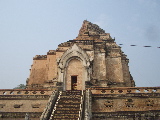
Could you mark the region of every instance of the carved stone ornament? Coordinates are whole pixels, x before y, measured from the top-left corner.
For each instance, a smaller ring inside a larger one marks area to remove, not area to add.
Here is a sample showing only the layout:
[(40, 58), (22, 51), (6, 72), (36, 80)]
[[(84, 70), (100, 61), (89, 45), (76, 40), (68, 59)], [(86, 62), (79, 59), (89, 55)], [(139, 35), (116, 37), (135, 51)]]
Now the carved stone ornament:
[(0, 108), (3, 108), (5, 105), (6, 104), (0, 104)]
[(14, 108), (19, 108), (24, 104), (14, 104)]
[(33, 107), (31, 108), (39, 108), (41, 104), (39, 103), (34, 104), (30, 105)]

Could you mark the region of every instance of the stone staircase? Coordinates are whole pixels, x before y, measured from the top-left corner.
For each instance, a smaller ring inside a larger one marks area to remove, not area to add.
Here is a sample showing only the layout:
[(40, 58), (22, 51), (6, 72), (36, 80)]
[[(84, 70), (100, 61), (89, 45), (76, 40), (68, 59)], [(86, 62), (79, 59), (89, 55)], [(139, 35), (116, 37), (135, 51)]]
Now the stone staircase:
[(59, 97), (59, 99), (58, 99), (54, 109), (56, 111), (53, 111), (50, 119), (53, 120), (81, 120), (82, 118), (83, 101), (84, 98), (83, 91), (79, 90), (74, 90), (76, 91), (67, 90), (69, 91), (62, 91)]

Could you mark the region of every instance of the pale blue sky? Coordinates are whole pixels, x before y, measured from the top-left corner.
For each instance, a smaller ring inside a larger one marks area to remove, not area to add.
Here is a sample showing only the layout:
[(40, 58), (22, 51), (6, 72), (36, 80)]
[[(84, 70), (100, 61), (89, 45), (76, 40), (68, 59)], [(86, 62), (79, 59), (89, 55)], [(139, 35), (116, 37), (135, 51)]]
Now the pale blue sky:
[[(160, 47), (160, 37), (160, 0), (0, 0), (0, 89), (13, 88), (22, 83), (25, 84), (26, 79), (29, 77), (29, 69), (31, 68), (32, 60), (35, 55), (44, 55), (50, 50), (55, 50), (60, 43), (76, 38), (83, 21), (86, 19), (91, 22), (97, 24), (108, 33), (110, 33), (112, 37), (115, 37), (117, 44), (123, 44), (122, 49), (127, 56), (130, 60), (129, 67), (130, 65), (130, 71), (138, 87), (151, 86), (160, 86)], [(151, 45), (151, 48), (147, 48), (143, 47), (145, 45)], [(130, 44), (136, 44), (136, 47), (131, 47)]]

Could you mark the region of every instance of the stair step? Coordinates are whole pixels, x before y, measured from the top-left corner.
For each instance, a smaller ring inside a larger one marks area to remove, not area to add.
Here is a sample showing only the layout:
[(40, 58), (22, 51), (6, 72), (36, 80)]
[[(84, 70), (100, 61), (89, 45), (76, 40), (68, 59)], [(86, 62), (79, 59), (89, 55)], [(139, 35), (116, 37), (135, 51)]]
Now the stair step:
[(53, 118), (63, 118), (61, 119), (68, 118), (78, 118), (79, 116), (79, 114), (54, 114)]
[(70, 119), (64, 118), (66, 119), (59, 118), (55, 118), (52, 120), (77, 120), (77, 118), (68, 118)]
[(60, 100), (59, 99), (58, 104), (64, 103), (65, 104), (69, 103), (67, 104), (71, 103), (69, 104), (75, 103), (80, 104), (81, 102), (81, 100)]
[(72, 102), (76, 101), (77, 102), (81, 102), (81, 100), (79, 99), (61, 99), (57, 102), (69, 101), (67, 102)]
[(76, 108), (79, 108), (80, 106), (80, 104), (59, 104), (57, 107), (61, 108), (62, 107), (66, 108), (67, 107), (74, 108), (72, 107)]
[(79, 117), (76, 117), (72, 116), (74, 117), (68, 116), (55, 116), (54, 115), (53, 120), (56, 119), (77, 119), (78, 120)]
[(81, 96), (69, 95), (70, 96), (62, 95), (61, 94), (61, 98), (66, 99), (81, 99)]
[(65, 96), (67, 95), (61, 95), (61, 98), (73, 98), (74, 99), (75, 98), (80, 99), (81, 97), (81, 95), (71, 95)]
[(74, 91), (68, 90), (66, 91), (62, 91), (62, 95), (82, 95), (82, 91), (76, 90)]
[(54, 114), (54, 116), (79, 116), (79, 114)]
[(70, 118), (67, 116), (65, 117), (53, 117), (52, 120), (58, 119), (59, 120), (68, 120), (66, 119), (71, 120), (78, 120), (79, 117), (74, 117)]
[(81, 102), (76, 101), (74, 102), (70, 102), (66, 101), (64, 102), (58, 102), (58, 105), (69, 104), (73, 104), (77, 105), (81, 103)]
[(56, 103), (56, 109), (52, 118), (54, 120), (77, 120), (79, 117), (80, 106), (81, 102), (82, 92), (81, 90), (76, 90), (74, 91), (68, 90), (66, 91), (62, 91), (62, 95), (61, 93), (60, 98), (58, 101), (58, 103)]
[(75, 108), (58, 108), (57, 106), (56, 110), (78, 110), (79, 111), (81, 109), (77, 108), (79, 109)]
[[(83, 95), (80, 93), (65, 93), (65, 95)], [(63, 92), (62, 95), (64, 95)]]
[(62, 111), (64, 110), (59, 110), (55, 111), (55, 113), (60, 114), (65, 114), (63, 113), (68, 114), (79, 114), (79, 110), (75, 110), (69, 111), (70, 110), (64, 111), (66, 110)]

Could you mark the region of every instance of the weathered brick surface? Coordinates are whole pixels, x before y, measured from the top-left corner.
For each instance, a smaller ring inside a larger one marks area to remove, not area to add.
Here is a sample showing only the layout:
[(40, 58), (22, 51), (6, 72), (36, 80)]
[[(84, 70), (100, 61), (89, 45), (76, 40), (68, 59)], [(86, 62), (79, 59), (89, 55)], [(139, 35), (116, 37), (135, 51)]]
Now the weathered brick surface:
[(3, 112), (7, 112), (5, 111), (10, 112), (43, 112), (44, 109), (48, 101), (48, 99), (46, 100), (41, 100), (39, 99), (35, 100), (37, 99), (31, 100), (27, 100), (27, 99), (25, 100), (0, 100), (0, 104), (2, 104), (5, 106), (1, 107), (0, 106), (0, 111)]
[(46, 59), (44, 60), (34, 60), (31, 70), (30, 77), (28, 83), (28, 85), (35, 84), (43, 84), (46, 79), (47, 81), (47, 66)]
[[(122, 52), (121, 48), (116, 44), (115, 39), (112, 39), (109, 33), (107, 33), (97, 25), (85, 20), (82, 26), (76, 39), (72, 40), (59, 44), (57, 50), (49, 50), (46, 55), (36, 55), (33, 59), (33, 63), (31, 67), (29, 79), (27, 81), (27, 89), (23, 90), (0, 90), (0, 119), (5, 120), (13, 119), (18, 120), (25, 116), (25, 113), (30, 112), (33, 120), (35, 120), (39, 117), (46, 105), (52, 90), (71, 90), (73, 85), (72, 82), (72, 76), (76, 76), (77, 84), (76, 90), (86, 90), (86, 94), (84, 98), (84, 107), (82, 106), (83, 115), (86, 119), (99, 120), (123, 120), (121, 119), (136, 120), (140, 119), (142, 120), (149, 119), (158, 120), (160, 115), (160, 88), (156, 87), (152, 87), (140, 88), (136, 87), (133, 79), (130, 73), (128, 64), (129, 62), (126, 55)], [(58, 97), (56, 104), (58, 103)], [(18, 118), (14, 118), (17, 116)]]

